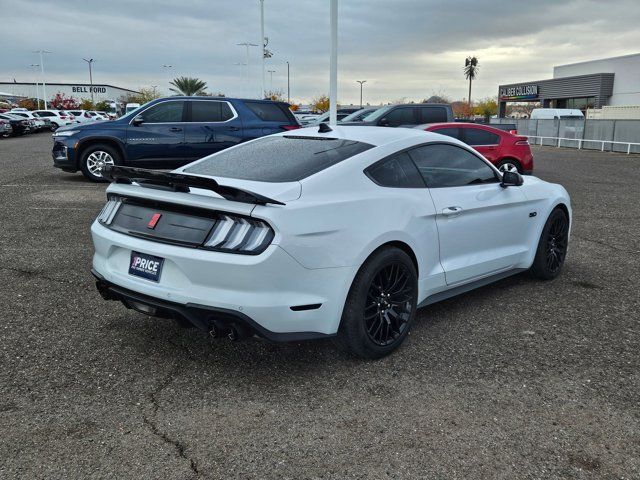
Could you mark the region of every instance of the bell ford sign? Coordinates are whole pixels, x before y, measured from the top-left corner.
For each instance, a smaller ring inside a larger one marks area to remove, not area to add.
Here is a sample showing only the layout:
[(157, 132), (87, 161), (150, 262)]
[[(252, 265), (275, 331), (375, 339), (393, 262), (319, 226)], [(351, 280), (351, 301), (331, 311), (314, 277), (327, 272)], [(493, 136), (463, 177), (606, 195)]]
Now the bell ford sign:
[(520, 85), (509, 87), (504, 87), (500, 89), (499, 96), (501, 101), (509, 101), (532, 100), (538, 98), (538, 85), (534, 84), (528, 85)]
[(72, 92), (75, 93), (106, 93), (107, 90), (106, 87), (92, 86), (72, 86)]

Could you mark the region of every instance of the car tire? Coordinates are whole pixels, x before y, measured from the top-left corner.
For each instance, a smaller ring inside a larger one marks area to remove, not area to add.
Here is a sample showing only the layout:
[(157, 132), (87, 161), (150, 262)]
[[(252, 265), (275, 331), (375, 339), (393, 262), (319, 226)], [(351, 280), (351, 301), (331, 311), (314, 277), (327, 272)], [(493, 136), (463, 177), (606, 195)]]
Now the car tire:
[(569, 221), (567, 214), (560, 208), (556, 208), (551, 213), (546, 222), (540, 237), (533, 264), (529, 271), (532, 277), (544, 280), (550, 280), (556, 278), (561, 272), (566, 257), (568, 245)]
[(517, 159), (506, 158), (497, 163), (495, 167), (503, 173), (506, 171), (515, 171), (522, 175), (523, 171), (521, 164)]
[(59, 125), (57, 123), (53, 122), (51, 122), (49, 127), (50, 131), (55, 132), (59, 127)]
[(105, 144), (95, 144), (89, 146), (82, 151), (80, 158), (80, 169), (86, 178), (94, 182), (103, 182), (107, 181), (102, 176), (100, 171), (104, 166), (111, 165), (121, 165), (121, 158), (119, 153), (113, 146)]
[(336, 342), (341, 349), (355, 356), (368, 359), (376, 359), (387, 355), (400, 346), (407, 336), (415, 316), (417, 305), (418, 284), (416, 268), (410, 257), (403, 250), (393, 247), (385, 247), (374, 252), (360, 268), (351, 286), (344, 308)]

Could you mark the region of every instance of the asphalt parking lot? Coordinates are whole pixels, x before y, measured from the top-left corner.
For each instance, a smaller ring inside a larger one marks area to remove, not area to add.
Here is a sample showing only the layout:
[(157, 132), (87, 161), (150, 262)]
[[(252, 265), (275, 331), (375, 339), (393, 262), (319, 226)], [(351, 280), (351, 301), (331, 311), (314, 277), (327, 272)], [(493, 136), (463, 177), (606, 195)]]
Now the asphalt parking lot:
[(413, 478), (517, 479), (521, 478), (640, 479), (640, 236), (640, 156), (535, 147), (537, 176), (564, 184), (573, 198), (574, 222), (570, 251), (563, 275), (553, 282), (538, 282), (521, 275), (424, 309), (404, 347), (386, 359), (370, 362), (352, 359), (336, 351), (330, 341), (277, 345), (258, 339), (236, 343), (210, 339), (195, 331), (181, 329), (168, 321), (151, 319), (100, 298), (89, 271), (92, 251), (88, 227), (105, 202), (104, 187), (52, 168), (50, 134), (0, 140), (0, 312), (2, 320), (0, 387), (0, 478), (240, 478), (244, 479)]

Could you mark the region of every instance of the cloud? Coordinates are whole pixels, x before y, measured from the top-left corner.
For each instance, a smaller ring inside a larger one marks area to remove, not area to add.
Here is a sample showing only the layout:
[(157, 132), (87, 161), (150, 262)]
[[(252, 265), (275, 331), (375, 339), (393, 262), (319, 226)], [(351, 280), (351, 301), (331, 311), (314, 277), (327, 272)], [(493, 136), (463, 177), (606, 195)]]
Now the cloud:
[[(474, 86), (474, 96), (496, 95), (498, 83), (550, 78), (554, 65), (635, 52), (630, 46), (640, 45), (640, 8), (636, 1), (621, 0), (605, 2), (585, 0), (520, 2), (464, 0), (339, 0), (339, 98), (344, 102), (358, 102), (359, 87), (355, 79), (366, 79), (364, 100), (375, 103), (402, 97), (418, 100), (443, 91), (453, 98), (466, 97), (467, 85), (462, 74), (463, 59), (471, 53), (480, 57), (480, 75)], [(40, 61), (32, 51), (43, 48), (53, 51), (44, 59), (48, 81), (85, 82), (89, 74), (82, 56), (95, 58), (94, 81), (132, 88), (154, 85), (166, 90), (168, 79), (180, 75), (199, 76), (208, 82), (211, 90), (234, 95), (257, 95), (260, 89), (259, 50), (253, 47), (250, 58), (252, 84), (247, 89), (245, 69), (233, 64), (245, 61), (245, 49), (236, 44), (247, 41), (259, 44), (259, 4), (257, 0), (149, 0), (100, 2), (76, 0), (39, 1), (35, 0), (0, 0), (0, 9), (3, 13), (3, 37), (16, 40), (3, 46), (0, 81), (33, 81), (36, 74), (28, 65)], [(301, 101), (328, 91), (329, 41), (328, 2), (315, 0), (265, 0), (266, 34), (275, 56), (267, 61), (267, 68), (275, 70), (273, 88), (286, 90), (286, 62), (291, 64), (292, 97)]]

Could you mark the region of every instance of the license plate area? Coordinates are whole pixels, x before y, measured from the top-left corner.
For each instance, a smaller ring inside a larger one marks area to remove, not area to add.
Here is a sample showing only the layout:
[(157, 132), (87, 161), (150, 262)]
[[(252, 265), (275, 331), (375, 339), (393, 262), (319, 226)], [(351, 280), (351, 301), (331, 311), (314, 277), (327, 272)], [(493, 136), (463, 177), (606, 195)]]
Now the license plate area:
[(159, 282), (164, 262), (164, 258), (139, 252), (132, 251), (130, 256), (129, 273), (131, 275), (143, 278), (155, 282)]

